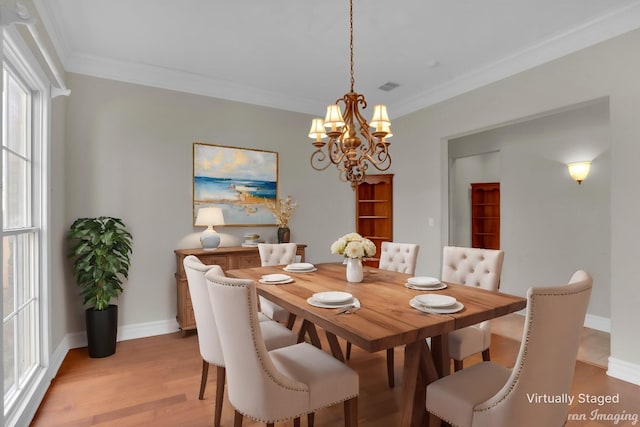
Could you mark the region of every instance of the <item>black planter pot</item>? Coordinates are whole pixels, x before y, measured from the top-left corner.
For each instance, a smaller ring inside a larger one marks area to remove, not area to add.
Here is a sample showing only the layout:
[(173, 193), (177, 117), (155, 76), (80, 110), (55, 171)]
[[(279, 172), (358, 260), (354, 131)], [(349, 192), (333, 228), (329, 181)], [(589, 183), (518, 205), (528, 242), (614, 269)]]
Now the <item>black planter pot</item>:
[(93, 358), (100, 358), (110, 356), (114, 354), (116, 350), (118, 310), (116, 305), (109, 305), (107, 309), (103, 310), (97, 310), (90, 308), (85, 311), (86, 328), (88, 344), (89, 356)]

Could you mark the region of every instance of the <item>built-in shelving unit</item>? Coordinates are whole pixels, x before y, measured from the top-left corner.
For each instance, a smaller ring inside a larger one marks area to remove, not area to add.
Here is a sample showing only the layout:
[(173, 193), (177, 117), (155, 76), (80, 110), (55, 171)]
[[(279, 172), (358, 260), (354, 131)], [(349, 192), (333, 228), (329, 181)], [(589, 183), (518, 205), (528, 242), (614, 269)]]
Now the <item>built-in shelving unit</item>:
[(363, 236), (374, 242), (377, 248), (376, 257), (366, 259), (364, 264), (374, 267), (378, 267), (379, 261), (378, 257), (381, 252), (381, 245), (383, 241), (393, 241), (393, 174), (379, 174), (377, 175), (366, 175), (363, 182), (359, 184), (356, 190), (356, 231)]
[(476, 248), (495, 249), (500, 249), (500, 183), (494, 182), (490, 183), (471, 183), (471, 234), (472, 247)]

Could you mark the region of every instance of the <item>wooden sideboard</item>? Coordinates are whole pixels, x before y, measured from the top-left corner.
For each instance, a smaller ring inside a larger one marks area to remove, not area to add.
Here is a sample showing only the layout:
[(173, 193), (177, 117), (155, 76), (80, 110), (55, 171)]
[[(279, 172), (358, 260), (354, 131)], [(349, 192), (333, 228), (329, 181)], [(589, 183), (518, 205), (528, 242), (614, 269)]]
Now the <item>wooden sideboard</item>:
[[(257, 247), (253, 248), (237, 247), (221, 247), (213, 251), (208, 251), (200, 248), (194, 249), (179, 249), (174, 251), (176, 255), (176, 271), (175, 275), (177, 287), (177, 312), (176, 319), (182, 331), (187, 331), (196, 329), (196, 325), (186, 275), (184, 268), (183, 261), (186, 256), (193, 255), (199, 258), (204, 264), (213, 265), (218, 265), (224, 270), (257, 267), (261, 266), (261, 261)], [(301, 261), (305, 262), (305, 251), (306, 245), (298, 243), (297, 254), (301, 257)]]

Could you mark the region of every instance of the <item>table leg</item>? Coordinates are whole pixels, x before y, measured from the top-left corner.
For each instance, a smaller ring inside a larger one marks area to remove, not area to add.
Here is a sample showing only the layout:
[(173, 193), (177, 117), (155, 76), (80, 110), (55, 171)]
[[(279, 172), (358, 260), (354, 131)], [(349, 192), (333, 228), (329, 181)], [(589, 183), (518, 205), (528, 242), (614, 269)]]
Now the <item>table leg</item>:
[(341, 347), (335, 334), (325, 330), (325, 333), (330, 346), (331, 351), (333, 356), (337, 359), (344, 363), (345, 359), (343, 355)]
[(434, 355), (425, 341), (421, 347), (420, 359), (419, 364), (421, 377), (424, 382), (424, 387), (434, 381), (440, 378), (439, 371), (436, 364), (434, 360)]
[(292, 330), (295, 323), (296, 317), (296, 315), (292, 313), (289, 313), (286, 326), (288, 329)]
[(421, 378), (419, 367), (422, 350), (422, 340), (405, 345), (404, 369), (403, 370), (401, 421), (400, 427), (415, 427), (424, 425), (425, 401), (425, 388), (423, 378)]
[(304, 319), (301, 326), (300, 330), (298, 334), (298, 342), (304, 341), (305, 334), (308, 334), (312, 345), (316, 346), (317, 348), (321, 348), (321, 343), (314, 324), (305, 319)]
[(448, 348), (448, 334), (445, 333), (438, 336), (431, 337), (431, 351), (435, 365), (438, 371), (438, 375), (440, 378), (450, 374), (450, 360)]

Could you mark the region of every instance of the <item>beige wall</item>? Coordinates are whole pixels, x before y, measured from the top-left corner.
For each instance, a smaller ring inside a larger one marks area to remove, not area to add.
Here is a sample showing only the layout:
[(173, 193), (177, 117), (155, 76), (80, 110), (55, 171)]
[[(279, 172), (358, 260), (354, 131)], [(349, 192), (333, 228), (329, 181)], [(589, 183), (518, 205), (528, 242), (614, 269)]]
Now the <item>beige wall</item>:
[[(336, 236), (354, 229), (353, 195), (349, 186), (338, 181), (334, 167), (322, 173), (311, 170), (307, 161), (312, 148), (306, 136), (310, 116), (71, 74), (67, 80), (73, 94), (66, 100), (65, 125), (65, 228), (76, 216), (112, 215), (124, 218), (136, 239), (130, 279), (120, 300), (122, 325), (132, 325), (172, 319), (175, 315), (174, 248), (196, 246), (198, 229), (191, 227), (191, 143), (195, 141), (279, 151), (281, 194), (293, 194), (300, 206), (292, 222), (293, 240), (309, 244), (309, 261), (316, 262), (336, 260), (327, 249)], [(612, 357), (640, 365), (640, 351), (634, 326), (640, 319), (640, 295), (634, 267), (640, 250), (639, 226), (640, 198), (633, 178), (640, 152), (640, 121), (636, 120), (640, 102), (640, 61), (634, 53), (640, 46), (640, 32), (634, 32), (417, 112), (394, 120), (393, 155), (395, 240), (420, 243), (418, 274), (439, 275), (441, 246), (447, 242), (448, 219), (447, 193), (447, 140), (594, 100), (608, 98), (610, 107), (611, 152), (610, 223)], [(78, 297), (70, 296), (67, 309), (70, 317), (66, 332), (83, 330), (82, 312)], [(503, 283), (505, 290), (520, 293), (530, 284), (541, 284), (533, 277), (526, 277), (516, 283)], [(247, 229), (226, 228), (223, 244), (236, 244)], [(256, 230), (269, 239), (274, 239), (275, 228)], [(560, 274), (551, 285), (567, 278)]]
[[(501, 150), (488, 155), (467, 157), (453, 161), (453, 176), (460, 177), (480, 169), (487, 181), (501, 181), (501, 248), (506, 252), (501, 284), (524, 296), (529, 286), (550, 285), (566, 280), (579, 268), (588, 271), (594, 279), (594, 287), (588, 311), (589, 316), (587, 324), (597, 326), (610, 316), (610, 255), (611, 251), (610, 166), (611, 149), (608, 99), (568, 110), (452, 140), (449, 145), (449, 153), (451, 157), (477, 152), (478, 146), (490, 150)], [(464, 197), (453, 197), (449, 219), (464, 216), (463, 225), (450, 223), (451, 237), (458, 231), (463, 231), (467, 246), (470, 242), (470, 224), (469, 179), (460, 183), (449, 182), (451, 187)], [(581, 160), (593, 160), (592, 169), (587, 180), (580, 187), (569, 176), (565, 163)], [(493, 159), (487, 172), (487, 156)]]
[[(639, 382), (640, 347), (634, 325), (640, 322), (638, 282), (635, 268), (640, 250), (640, 230), (636, 218), (640, 217), (640, 198), (633, 179), (640, 156), (640, 121), (636, 118), (640, 99), (640, 58), (634, 54), (640, 46), (640, 32), (636, 31), (509, 78), (398, 119), (394, 121), (394, 133), (398, 135), (394, 153), (394, 162), (403, 166), (395, 181), (397, 188), (407, 190), (396, 192), (395, 211), (404, 213), (403, 221), (399, 221), (397, 236), (410, 236), (409, 228), (421, 247), (422, 272), (437, 274), (439, 270), (439, 251), (447, 237), (439, 230), (447, 230), (447, 139), (472, 133), (581, 103), (608, 97), (610, 102), (611, 150), (611, 307), (612, 358), (636, 364), (634, 373)], [(427, 217), (436, 218), (435, 228), (424, 227)], [(503, 283), (507, 292), (515, 284)]]
[[(310, 117), (301, 114), (84, 76), (70, 73), (67, 82), (72, 92), (66, 103), (66, 151), (65, 160), (66, 182), (66, 227), (77, 217), (104, 215), (122, 217), (134, 236), (132, 263), (129, 280), (119, 301), (121, 326), (176, 319), (175, 260), (173, 249), (200, 246), (198, 238), (202, 229), (192, 227), (192, 142), (198, 142), (279, 151), (280, 196), (291, 194), (299, 205), (291, 221), (292, 241), (309, 244), (308, 259), (313, 262), (337, 260), (329, 251), (329, 246), (338, 235), (352, 230), (354, 223), (353, 193), (349, 186), (338, 181), (335, 167), (323, 172), (312, 171), (308, 162), (312, 147), (307, 135)], [(275, 228), (217, 227), (222, 236), (222, 245), (238, 245), (246, 231), (256, 231), (269, 241), (275, 242)], [(67, 332), (83, 331), (84, 323), (79, 296), (69, 301), (72, 320)]]

